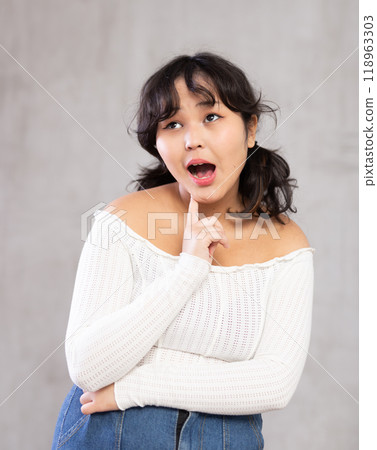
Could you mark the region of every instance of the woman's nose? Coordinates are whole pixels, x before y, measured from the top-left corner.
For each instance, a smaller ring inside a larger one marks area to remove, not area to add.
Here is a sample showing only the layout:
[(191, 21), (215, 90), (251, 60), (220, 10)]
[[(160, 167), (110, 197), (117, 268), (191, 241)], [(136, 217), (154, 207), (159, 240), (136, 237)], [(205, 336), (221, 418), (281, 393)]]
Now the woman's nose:
[(185, 136), (185, 146), (186, 150), (193, 150), (199, 147), (203, 147), (203, 143), (202, 134), (198, 126), (191, 126), (191, 127), (187, 129)]

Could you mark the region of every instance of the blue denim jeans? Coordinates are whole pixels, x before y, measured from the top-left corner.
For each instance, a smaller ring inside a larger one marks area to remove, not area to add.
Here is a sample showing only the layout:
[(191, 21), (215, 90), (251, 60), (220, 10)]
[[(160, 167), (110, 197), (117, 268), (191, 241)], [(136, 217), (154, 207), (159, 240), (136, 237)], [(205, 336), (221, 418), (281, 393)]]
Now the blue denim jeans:
[[(185, 413), (179, 409), (152, 406), (138, 407), (131, 408), (124, 411), (116, 411), (86, 415), (81, 414), (81, 405), (79, 400), (83, 390), (74, 385), (65, 400), (61, 409), (56, 426), (53, 442), (52, 449), (109, 450), (117, 449), (138, 450), (187, 450), (191, 449), (218, 450), (224, 449), (235, 450), (257, 450), (265, 448), (262, 433), (262, 418), (260, 414), (239, 416), (219, 415), (195, 412)], [(182, 429), (176, 424), (183, 421)]]

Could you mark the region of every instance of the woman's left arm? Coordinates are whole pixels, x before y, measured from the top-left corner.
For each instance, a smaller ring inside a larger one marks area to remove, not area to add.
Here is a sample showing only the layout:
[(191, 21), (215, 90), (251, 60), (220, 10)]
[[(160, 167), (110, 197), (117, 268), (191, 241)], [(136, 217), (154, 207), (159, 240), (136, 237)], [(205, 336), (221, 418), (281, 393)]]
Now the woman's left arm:
[[(113, 385), (108, 387), (106, 398), (100, 390), (97, 396), (97, 409), (112, 402), (109, 409), (126, 409), (137, 406), (151, 405), (177, 408), (213, 414), (242, 415), (260, 413), (286, 407), (298, 384), (305, 362), (309, 346), (313, 290), (313, 255), (309, 251), (301, 254), (282, 271), (272, 286), (268, 299), (265, 324), (259, 346), (251, 361), (208, 363), (202, 361), (197, 363), (178, 363), (158, 362), (137, 366)], [(96, 405), (87, 405), (89, 409)]]

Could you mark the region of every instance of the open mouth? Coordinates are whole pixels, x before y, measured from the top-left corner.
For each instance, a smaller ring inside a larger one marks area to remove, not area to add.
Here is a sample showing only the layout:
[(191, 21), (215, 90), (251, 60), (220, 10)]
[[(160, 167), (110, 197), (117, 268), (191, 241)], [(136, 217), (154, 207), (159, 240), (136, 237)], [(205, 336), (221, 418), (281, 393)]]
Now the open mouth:
[(216, 166), (212, 164), (208, 163), (199, 163), (197, 164), (192, 164), (188, 166), (188, 170), (195, 178), (204, 180), (205, 179), (209, 179), (213, 174), (216, 168)]

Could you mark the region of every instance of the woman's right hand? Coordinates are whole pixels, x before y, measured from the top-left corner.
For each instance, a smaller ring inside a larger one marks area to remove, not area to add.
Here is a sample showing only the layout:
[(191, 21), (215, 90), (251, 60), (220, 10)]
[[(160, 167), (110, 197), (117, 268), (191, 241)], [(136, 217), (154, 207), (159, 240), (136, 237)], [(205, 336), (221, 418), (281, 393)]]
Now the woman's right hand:
[(182, 248), (182, 252), (184, 252), (204, 259), (212, 264), (213, 256), (214, 253), (218, 244), (222, 244), (224, 248), (229, 248), (229, 243), (221, 224), (215, 216), (206, 217), (200, 220), (198, 210), (199, 206), (197, 201), (191, 196), (184, 233)]

